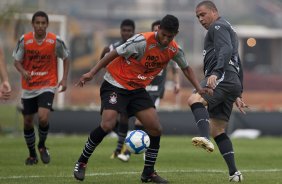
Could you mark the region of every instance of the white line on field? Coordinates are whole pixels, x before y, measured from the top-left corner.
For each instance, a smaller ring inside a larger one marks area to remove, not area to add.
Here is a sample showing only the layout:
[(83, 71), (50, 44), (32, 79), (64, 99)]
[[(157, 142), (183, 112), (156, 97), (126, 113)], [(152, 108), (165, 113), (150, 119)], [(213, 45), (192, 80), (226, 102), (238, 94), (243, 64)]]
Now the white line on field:
[[(24, 175), (20, 175), (16, 176), (0, 176), (0, 180), (5, 179), (19, 179), (42, 178), (67, 178), (74, 177), (71, 175), (60, 175), (56, 176), (32, 175), (28, 176)], [(158, 173), (225, 173), (228, 171), (224, 170), (199, 170), (195, 169), (197, 170), (172, 170), (162, 171), (158, 171)], [(94, 173), (86, 174), (86, 176), (105, 176), (124, 175), (131, 175), (140, 174), (141, 170), (140, 172), (114, 172)], [(241, 170), (242, 173), (255, 173), (253, 172), (261, 173), (265, 173), (282, 172), (282, 169), (256, 169), (254, 170)]]

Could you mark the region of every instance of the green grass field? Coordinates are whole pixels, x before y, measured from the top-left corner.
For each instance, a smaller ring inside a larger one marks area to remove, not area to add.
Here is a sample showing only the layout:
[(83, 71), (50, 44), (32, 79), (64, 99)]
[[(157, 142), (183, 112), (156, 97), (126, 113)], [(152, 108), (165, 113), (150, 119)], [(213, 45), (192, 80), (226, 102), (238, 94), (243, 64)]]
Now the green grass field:
[(1, 104), (1, 100), (0, 102), (0, 136), (2, 132), (4, 134), (13, 132), (18, 131), (22, 129), (22, 124), (18, 122), (22, 122), (22, 117), (20, 113), (17, 110), (15, 105), (5, 104)]
[[(88, 135), (82, 136), (60, 136), (50, 135), (46, 145), (50, 148), (51, 162), (49, 165), (45, 165), (40, 162), (34, 166), (25, 166), (24, 163), (28, 153), (22, 136), (0, 136), (0, 163), (1, 167), (0, 178), (0, 184), (32, 184), (36, 183), (45, 184), (72, 184), (81, 183), (73, 178), (73, 167), (81, 152)], [(162, 136), (161, 147), (156, 166), (158, 173), (162, 176), (166, 178), (172, 183), (183, 183), (187, 184), (192, 183), (211, 184), (228, 183), (228, 174), (226, 166), (217, 149), (211, 154), (207, 153), (200, 149), (195, 148), (190, 144), (191, 137)], [(282, 151), (282, 147), (281, 138), (261, 138), (254, 140), (248, 140), (242, 139), (234, 140), (234, 144), (238, 167), (242, 172), (244, 176), (244, 183), (257, 184), (282, 184), (282, 161), (281, 157)], [(143, 168), (143, 155), (133, 155), (131, 159), (128, 163), (123, 163), (118, 160), (113, 160), (109, 159), (116, 142), (115, 138), (106, 137), (102, 143), (96, 150), (89, 161), (86, 178), (83, 183), (88, 184), (108, 184), (106, 183), (129, 184), (140, 183), (140, 174)]]

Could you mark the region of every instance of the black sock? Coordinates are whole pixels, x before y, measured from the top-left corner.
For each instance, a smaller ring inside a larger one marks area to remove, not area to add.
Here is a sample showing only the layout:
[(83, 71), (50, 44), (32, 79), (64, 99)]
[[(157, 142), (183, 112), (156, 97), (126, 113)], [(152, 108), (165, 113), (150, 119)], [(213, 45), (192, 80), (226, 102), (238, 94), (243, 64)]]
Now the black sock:
[(153, 173), (154, 171), (154, 167), (158, 154), (158, 153), (160, 146), (160, 136), (153, 136), (149, 135), (150, 139), (150, 145), (148, 149), (146, 150), (145, 155), (145, 163), (143, 172), (145, 175), (149, 175)]
[(224, 158), (229, 170), (229, 175), (233, 175), (237, 170), (235, 163), (234, 153), (232, 143), (228, 136), (224, 133), (222, 133), (214, 138), (214, 139), (217, 144), (221, 154), (222, 154), (223, 158)]
[(135, 130), (143, 130), (144, 132), (144, 126), (142, 125), (135, 125)]
[(85, 146), (81, 155), (78, 161), (78, 162), (82, 162), (86, 164), (88, 161), (88, 160), (97, 146), (100, 144), (103, 139), (103, 138), (109, 133), (105, 132), (100, 126), (98, 127), (90, 133), (90, 137), (89, 135), (88, 140), (85, 144)]
[(115, 151), (119, 153), (121, 152), (127, 133), (128, 129), (128, 123), (126, 122), (121, 122), (123, 123), (119, 123), (118, 130), (118, 140), (117, 147)]
[(38, 132), (39, 138), (38, 148), (46, 147), (45, 146), (45, 142), (47, 138), (49, 128), (49, 124), (48, 122), (47, 126), (43, 127), (39, 124)]
[(37, 155), (35, 149), (35, 138), (36, 140), (35, 135), (34, 128), (28, 130), (26, 129), (24, 129), (24, 136), (27, 146), (29, 150), (29, 156), (32, 157), (37, 157)]
[(202, 103), (198, 102), (191, 105), (191, 109), (193, 113), (196, 123), (197, 126), (201, 137), (205, 137), (209, 139), (209, 115), (207, 110)]

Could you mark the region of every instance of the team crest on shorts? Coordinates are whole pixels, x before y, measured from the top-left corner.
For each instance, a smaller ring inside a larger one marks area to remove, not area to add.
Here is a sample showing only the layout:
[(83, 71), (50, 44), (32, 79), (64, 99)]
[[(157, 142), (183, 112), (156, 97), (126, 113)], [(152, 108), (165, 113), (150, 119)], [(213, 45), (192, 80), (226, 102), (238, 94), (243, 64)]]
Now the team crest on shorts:
[(109, 103), (114, 104), (118, 103), (117, 102), (117, 95), (114, 91), (110, 96), (110, 98)]

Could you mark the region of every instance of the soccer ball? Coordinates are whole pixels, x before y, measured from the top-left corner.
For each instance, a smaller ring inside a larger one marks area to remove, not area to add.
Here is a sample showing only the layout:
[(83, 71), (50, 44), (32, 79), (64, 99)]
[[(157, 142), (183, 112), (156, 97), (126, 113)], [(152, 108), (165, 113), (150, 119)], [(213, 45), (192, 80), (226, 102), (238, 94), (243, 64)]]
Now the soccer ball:
[(125, 144), (127, 148), (131, 153), (138, 154), (142, 153), (149, 147), (150, 143), (150, 139), (147, 133), (141, 130), (134, 130), (130, 132), (126, 135)]

